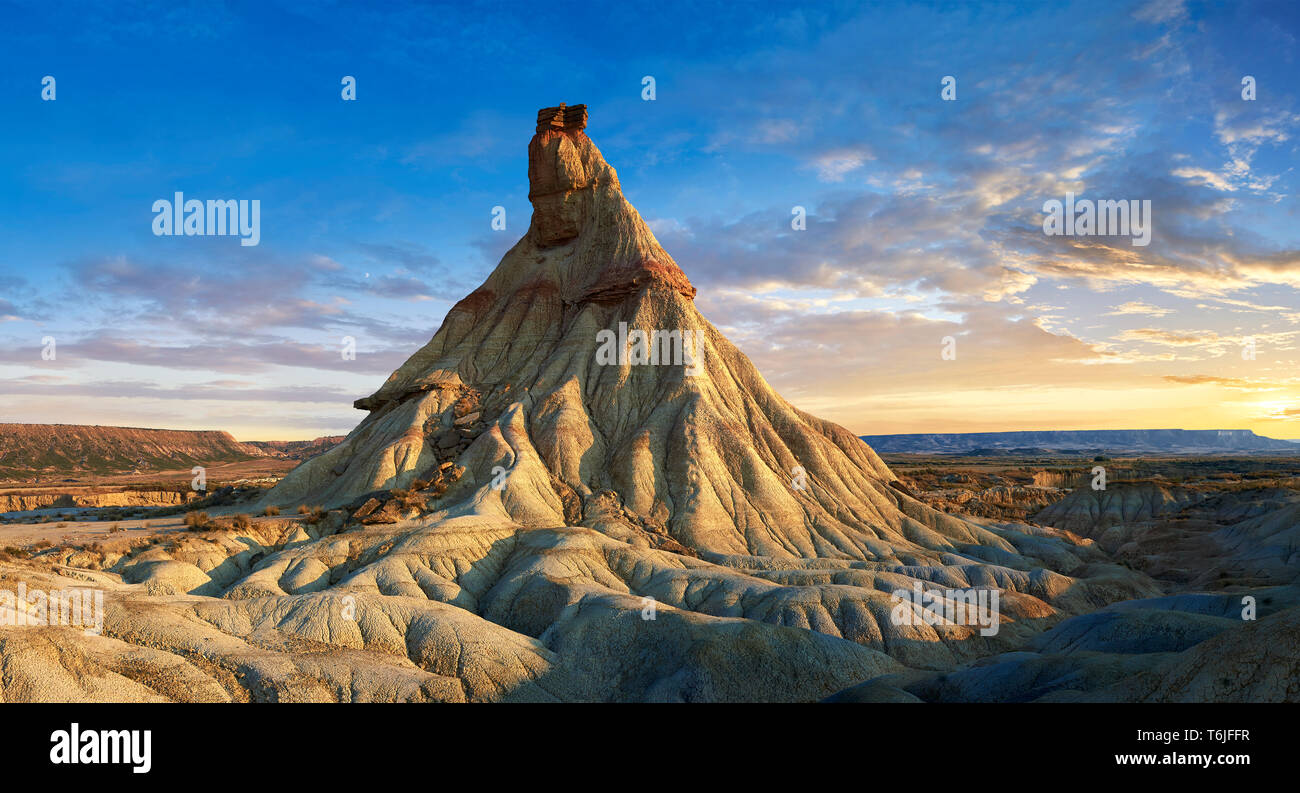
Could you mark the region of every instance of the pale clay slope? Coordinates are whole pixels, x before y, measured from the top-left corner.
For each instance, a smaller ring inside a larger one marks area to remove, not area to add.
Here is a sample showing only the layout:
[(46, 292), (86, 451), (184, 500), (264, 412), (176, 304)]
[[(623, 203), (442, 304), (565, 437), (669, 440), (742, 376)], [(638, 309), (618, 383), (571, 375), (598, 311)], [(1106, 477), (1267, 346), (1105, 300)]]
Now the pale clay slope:
[(913, 670), (885, 675), (840, 692), (831, 699), (846, 702), (910, 701), (1011, 702), (1047, 701), (1244, 702), (1292, 702), (1300, 700), (1300, 587), (1292, 586), (1253, 590), (1260, 607), (1255, 621), (1241, 620), (1241, 595), (1199, 593), (1119, 603), (1101, 611), (1069, 619), (1029, 643), (1025, 650), (983, 658), (963, 670), (941, 675)]
[[(1101, 492), (1082, 487), (1033, 516), (1035, 522), (1072, 531), (1095, 540), (1106, 551), (1120, 554), (1132, 549), (1151, 554), (1156, 550), (1150, 538), (1177, 522), (1182, 528), (1182, 549), (1165, 541), (1163, 550), (1172, 557), (1185, 556), (1184, 565), (1199, 572), (1195, 583), (1204, 583), (1220, 574), (1256, 584), (1287, 584), (1296, 581), (1300, 562), (1300, 492), (1280, 487), (1212, 493), (1158, 483), (1119, 484)], [(1199, 529), (1208, 535), (1197, 545), (1190, 535)]]
[[(1297, 584), (1297, 549), (1300, 545), (1300, 496), (1288, 488), (1253, 488), (1208, 494), (1157, 483), (1121, 484), (1102, 493), (1082, 488), (1035, 517), (1098, 539), (1100, 547), (1137, 558), (1168, 573), (1182, 569), (1193, 586), (1229, 587), (1227, 592), (1194, 592), (1119, 602), (1099, 611), (1076, 616), (1033, 638), (1022, 650), (984, 658), (965, 669), (947, 675), (917, 672), (888, 675), (836, 694), (836, 701), (1167, 701), (1300, 701), (1300, 588)], [(1257, 619), (1242, 619), (1249, 603)]]
[[(69, 629), (0, 629), (0, 699), (353, 700), (810, 700), (906, 668), (948, 669), (984, 655), (1020, 647), (1066, 615), (1086, 613), (1109, 602), (1159, 594), (1147, 577), (1113, 564), (1099, 548), (1054, 529), (967, 521), (932, 510), (890, 486), (893, 474), (849, 431), (796, 410), (772, 390), (743, 355), (697, 313), (692, 286), (621, 194), (616, 176), (584, 133), (541, 132), (530, 145), (531, 228), (483, 285), (452, 309), (437, 334), (360, 406), (370, 413), (340, 446), (296, 468), (266, 499), (280, 505), (356, 506), (371, 492), (403, 487), (450, 463), (463, 472), (431, 512), (392, 524), (362, 526), (337, 509), (317, 526), (184, 537), (176, 548), (102, 560), (109, 572), (76, 573), (87, 561), (65, 554), (63, 573), (95, 577), (109, 593), (105, 636), (89, 638)], [(1002, 631), (987, 639), (966, 625), (893, 625), (890, 592), (921, 580), (942, 588), (997, 587), (1002, 590)], [(633, 328), (702, 331), (701, 374), (688, 378), (682, 366), (600, 366), (595, 335), (622, 322)], [(63, 581), (11, 563), (0, 567), (7, 581)], [(792, 467), (806, 469), (808, 490), (791, 488)], [(655, 599), (656, 619), (642, 619), (647, 597)], [(491, 487), (497, 466), (506, 472), (503, 488)]]

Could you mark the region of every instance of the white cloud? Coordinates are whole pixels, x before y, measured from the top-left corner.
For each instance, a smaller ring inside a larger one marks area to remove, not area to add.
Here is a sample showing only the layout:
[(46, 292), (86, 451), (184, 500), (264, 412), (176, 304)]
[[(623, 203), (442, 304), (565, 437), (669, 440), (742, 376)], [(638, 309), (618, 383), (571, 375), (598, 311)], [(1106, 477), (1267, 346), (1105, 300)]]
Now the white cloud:
[(1106, 316), (1138, 315), (1157, 316), (1163, 316), (1174, 313), (1173, 309), (1166, 308), (1157, 306), (1140, 301), (1130, 301), (1122, 304), (1113, 311), (1107, 313)]
[(838, 182), (843, 180), (846, 175), (861, 168), (869, 161), (875, 159), (874, 155), (864, 147), (849, 147), (830, 150), (819, 155), (813, 159), (812, 164), (817, 170), (819, 179), (826, 182)]
[(1172, 171), (1171, 175), (1189, 180), (1194, 184), (1207, 186), (1220, 191), (1233, 191), (1237, 189), (1228, 180), (1219, 174), (1206, 169), (1193, 167), (1182, 167)]

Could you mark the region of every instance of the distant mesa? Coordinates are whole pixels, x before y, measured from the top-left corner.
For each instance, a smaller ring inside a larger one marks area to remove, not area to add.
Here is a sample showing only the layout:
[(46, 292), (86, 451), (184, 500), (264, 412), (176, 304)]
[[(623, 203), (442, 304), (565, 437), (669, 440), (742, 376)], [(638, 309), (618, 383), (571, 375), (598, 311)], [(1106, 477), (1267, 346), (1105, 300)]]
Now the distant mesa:
[(241, 443), (225, 431), (196, 431), (84, 425), (0, 423), (0, 478), (21, 478), (44, 474), (109, 474), (175, 470), (192, 466), (247, 461), (265, 457), (301, 460), (327, 450), (342, 438), (320, 438), (310, 441), (276, 441)]
[(305, 460), (332, 448), (343, 440), (345, 436), (324, 436), (309, 440), (287, 441), (246, 441), (243, 445), (253, 447), (261, 451), (265, 456), (296, 460)]
[(1249, 430), (1142, 429), (1138, 430), (1024, 431), (976, 433), (926, 433), (859, 436), (879, 453), (914, 453), (975, 455), (1046, 454), (1085, 455), (1103, 453), (1206, 455), (1241, 453), (1298, 452), (1294, 442), (1260, 436)]

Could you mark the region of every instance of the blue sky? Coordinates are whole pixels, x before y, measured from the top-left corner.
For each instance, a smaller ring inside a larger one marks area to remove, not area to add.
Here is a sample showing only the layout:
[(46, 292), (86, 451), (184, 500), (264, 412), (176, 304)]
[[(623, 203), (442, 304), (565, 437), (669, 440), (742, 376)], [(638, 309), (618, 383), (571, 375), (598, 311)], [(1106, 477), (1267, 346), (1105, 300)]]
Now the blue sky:
[[(528, 226), (526, 150), (537, 109), (563, 101), (590, 105), (589, 134), (619, 173), (624, 191), (700, 291), (699, 306), (792, 402), (862, 433), (1158, 426), (1247, 427), (1278, 437), (1300, 437), (1300, 220), (1297, 216), (1300, 10), (1294, 3), (1154, 3), (973, 4), (699, 3), (213, 4), (0, 4), (0, 234), (0, 420), (228, 429), (245, 440), (347, 432), (361, 416), (350, 407), (433, 334), (451, 304), (476, 286)], [(1154, 236), (1146, 249), (1117, 237), (1051, 238), (1041, 233), (1042, 204), (1072, 191), (1083, 197), (1152, 200)], [(261, 245), (244, 248), (232, 237), (154, 237), (151, 204), (180, 190), (189, 198), (261, 200)], [(337, 351), (342, 335), (357, 338), (358, 360), (343, 362)], [(958, 360), (938, 360), (942, 337), (958, 339)], [(342, 76), (357, 77), (357, 102), (341, 101)], [(807, 207), (807, 231), (790, 230), (791, 207)], [(944, 75), (957, 78), (957, 101), (939, 98)], [(56, 101), (41, 101), (42, 76), (56, 77)], [(506, 207), (506, 231), (491, 230), (492, 207)], [(1257, 100), (1242, 100), (1242, 76), (1256, 79)], [(40, 359), (45, 336), (59, 343), (55, 361)], [(641, 99), (644, 75), (656, 78), (656, 100)], [(1239, 354), (1254, 339), (1254, 360)]]

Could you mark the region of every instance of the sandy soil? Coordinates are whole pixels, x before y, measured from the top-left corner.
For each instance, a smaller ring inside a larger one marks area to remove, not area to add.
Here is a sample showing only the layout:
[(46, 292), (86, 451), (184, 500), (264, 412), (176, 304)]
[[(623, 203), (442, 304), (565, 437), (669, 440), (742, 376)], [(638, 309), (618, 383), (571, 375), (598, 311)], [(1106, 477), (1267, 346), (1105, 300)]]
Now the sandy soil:
[[(18, 480), (0, 480), (0, 492), (11, 490), (21, 490), (25, 492), (34, 488), (54, 488), (62, 491), (70, 487), (88, 487), (157, 485), (161, 488), (170, 488), (179, 485), (187, 487), (192, 479), (191, 467), (173, 470), (107, 475), (77, 474), (61, 477), (48, 477)], [(210, 486), (219, 486), (243, 480), (255, 480), (269, 478), (278, 479), (298, 465), (298, 460), (271, 458), (260, 458), (241, 462), (215, 464), (207, 467), (207, 476)]]
[[(111, 541), (129, 540), (161, 533), (184, 531), (183, 514), (159, 518), (100, 522), (90, 521), (61, 521), (57, 523), (20, 523), (0, 525), (0, 547), (29, 545), (46, 539), (53, 544), (101, 542), (107, 544)], [(115, 525), (124, 531), (110, 533), (109, 529)]]
[[(55, 523), (16, 523), (0, 525), (0, 549), (10, 546), (22, 547), (47, 539), (52, 545), (100, 542), (110, 550), (120, 543), (125, 546), (142, 537), (187, 532), (182, 514), (161, 517), (107, 521), (68, 520)], [(254, 524), (276, 520), (281, 523), (298, 521), (302, 518), (296, 514), (274, 517), (255, 516), (251, 518)], [(215, 518), (243, 512), (247, 514), (247, 509), (226, 507), (203, 510)], [(121, 527), (121, 531), (109, 532), (113, 526)]]

